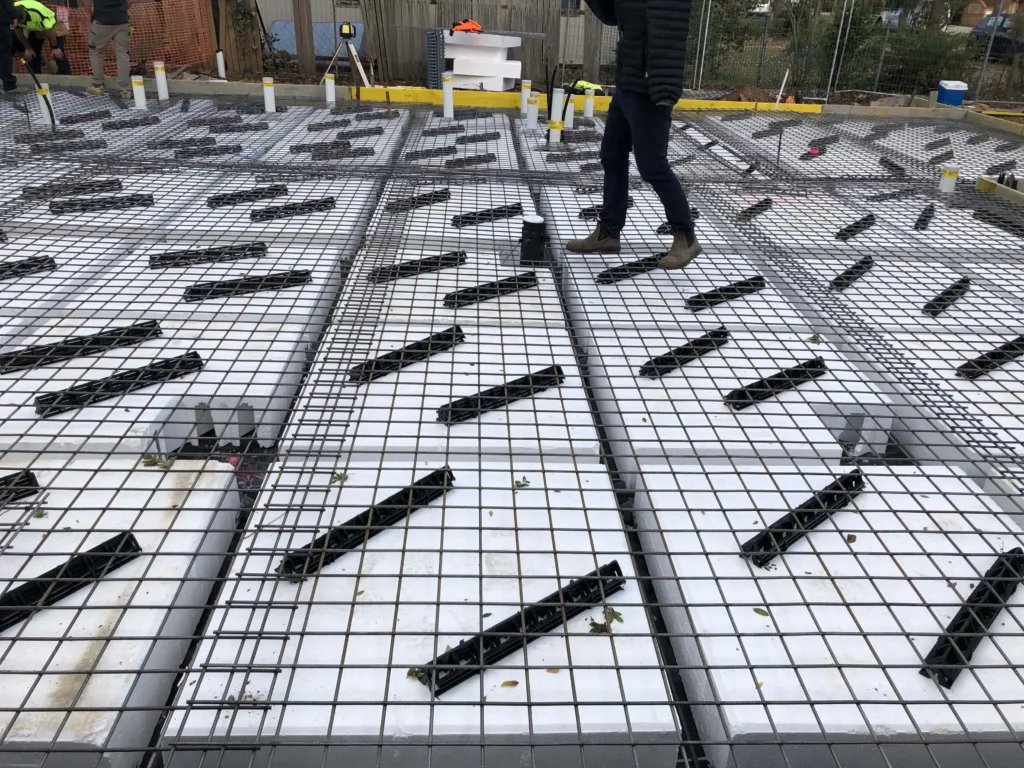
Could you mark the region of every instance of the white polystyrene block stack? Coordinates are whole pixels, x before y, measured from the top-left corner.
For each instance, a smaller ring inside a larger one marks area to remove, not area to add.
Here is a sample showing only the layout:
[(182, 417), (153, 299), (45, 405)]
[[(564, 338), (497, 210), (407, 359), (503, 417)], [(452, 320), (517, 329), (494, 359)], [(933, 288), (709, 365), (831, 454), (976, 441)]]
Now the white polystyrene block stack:
[[(865, 320), (887, 330), (966, 331), (973, 329), (980, 332), (997, 328), (1024, 330), (1024, 316), (1021, 309), (975, 282), (966, 294), (934, 318), (923, 311), (926, 304), (967, 274), (954, 263), (899, 261), (878, 255), (869, 271), (841, 292), (842, 301), (856, 311)], [(859, 253), (845, 259), (831, 258), (805, 258), (802, 263), (826, 284), (852, 266), (861, 258)]]
[(481, 78), (487, 81), (493, 79), (515, 80), (520, 78), (522, 63), (514, 60), (496, 61), (478, 59), (456, 58), (453, 61), (453, 73), (457, 82), (463, 78), (467, 82), (473, 82)]
[[(445, 465), (443, 459), (359, 464), (277, 465), (272, 468), (175, 706), (169, 715), (160, 745), (167, 751), (180, 744), (235, 744), (273, 749), (274, 759), (301, 764), (322, 759), (329, 744), (328, 764), (368, 768), (382, 764), (377, 744), (384, 744), (384, 766), (420, 764), (429, 755), (451, 765), (482, 759), (506, 766), (525, 761), (541, 766), (617, 766), (635, 759), (652, 768), (671, 768), (678, 755), (676, 723), (608, 476), (598, 465), (571, 468), (532, 458), (449, 462), (454, 488), (302, 582), (283, 581), (274, 572), (287, 550), (301, 546)], [(612, 560), (617, 560), (628, 582), (606, 602), (623, 616), (610, 635), (590, 633), (590, 618), (601, 622), (601, 606), (572, 619), (437, 698), (408, 671), (423, 666), (445, 651)], [(229, 750), (217, 758), (228, 768), (247, 765), (254, 752)], [(200, 765), (202, 752), (174, 751), (172, 764)]]
[(466, 88), (491, 91), (508, 91), (521, 75), (521, 61), (508, 60), (509, 50), (521, 46), (521, 38), (503, 35), (456, 32), (445, 38), (444, 49), (446, 59), (453, 59), (453, 83), (456, 88)]
[[(497, 259), (490, 254), (474, 252), (461, 266), (404, 278), (375, 286), (374, 290), (379, 299), (374, 302), (381, 322), (404, 324), (425, 322), (450, 325), (457, 323), (490, 326), (542, 326), (564, 328), (566, 324), (555, 282), (548, 271), (531, 267), (499, 266)], [(457, 308), (445, 306), (444, 300), (447, 295), (477, 286), (531, 273), (536, 276), (538, 285)], [(365, 267), (356, 271), (346, 295), (361, 294), (367, 290), (364, 280), (370, 269)], [(394, 254), (395, 263), (436, 256), (436, 251), (399, 251)], [(355, 312), (341, 315), (340, 322), (358, 325), (365, 325), (365, 311), (356, 307)], [(346, 303), (359, 304), (354, 298), (341, 302), (343, 313)]]
[[(488, 163), (465, 166), (469, 169), (484, 169), (519, 170), (519, 162), (507, 115), (495, 114), (468, 120), (464, 119), (453, 121), (449, 119), (429, 117), (414, 127), (401, 152), (403, 160), (423, 167), (440, 168), (457, 167), (465, 158), (491, 154), (495, 155), (495, 160)], [(463, 127), (462, 132), (435, 136), (423, 135), (424, 130), (449, 128), (456, 125)], [(427, 157), (418, 157), (413, 153), (454, 148), (456, 153)], [(498, 132), (499, 137), (467, 142), (468, 139)]]
[[(985, 448), (997, 454), (1024, 456), (1024, 359), (1011, 360), (979, 377), (972, 380), (956, 376), (956, 369), (962, 364), (1013, 340), (1019, 332), (1007, 334), (912, 334), (900, 333), (887, 336), (887, 341), (902, 354), (908, 356), (917, 369), (947, 397), (952, 396), (957, 409), (966, 417), (962, 423), (946, 425), (944, 431), (972, 446)], [(908, 422), (910, 428), (918, 428), (925, 443), (933, 442), (926, 425)]]
[[(416, 184), (388, 182), (381, 199), (388, 201), (449, 189), (450, 200), (399, 214), (388, 212), (385, 205), (378, 205), (368, 227), (369, 238), (382, 237), (407, 248), (440, 246), (447, 250), (485, 250), (499, 246), (518, 250), (518, 242), (522, 236), (523, 216), (536, 214), (530, 188), (516, 183), (499, 183), (487, 182), (448, 183), (431, 182)], [(457, 216), (509, 206), (517, 203), (521, 205), (524, 214), (456, 228), (452, 220)]]
[[(349, 383), (349, 370), (356, 365), (417, 342), (452, 326), (449, 322), (430, 325), (388, 325), (377, 327), (372, 343), (354, 350), (344, 332), (334, 336), (336, 344), (322, 344), (282, 440), (286, 454), (340, 451), (357, 458), (385, 454), (398, 457), (418, 456), (541, 455), (572, 463), (592, 463), (600, 460), (600, 447), (568, 331), (554, 328), (488, 327), (459, 324), (467, 339), (451, 349), (365, 384)], [(437, 421), (439, 407), (558, 364), (564, 373), (564, 383), (463, 422), (449, 425)], [(345, 409), (338, 416), (332, 404), (355, 392), (354, 416)]]
[[(742, 173), (748, 173), (752, 179), (761, 179), (766, 178), (760, 172), (751, 170), (752, 166), (737, 152), (733, 149), (690, 125), (686, 124), (673, 134), (674, 141), (670, 138), (670, 145), (674, 147), (679, 154), (687, 155), (693, 152), (695, 147), (701, 147), (733, 169)], [(685, 174), (685, 166), (680, 166), (680, 172)]]
[[(254, 174), (225, 176), (206, 188), (165, 223), (166, 227), (182, 235), (220, 232), (243, 233), (252, 240), (294, 237), (344, 248), (346, 244), (354, 246), (362, 235), (366, 215), (374, 203), (378, 182), (373, 179), (287, 179), (271, 182), (259, 181)], [(210, 209), (206, 200), (211, 196), (255, 189), (283, 183), (289, 192), (283, 196)], [(251, 212), (305, 202), (314, 202), (334, 197), (334, 208), (264, 221), (252, 221)]]
[(191, 205), (205, 205), (205, 194), (217, 177), (210, 174), (139, 174), (121, 177), (123, 187), (120, 192), (61, 199), (59, 201), (105, 197), (125, 197), (131, 195), (152, 194), (153, 205), (99, 211), (50, 213), (50, 201), (31, 201), (17, 207), (7, 220), (13, 225), (22, 224), (55, 236), (68, 235), (86, 228), (109, 229), (152, 229), (168, 222)]
[[(392, 110), (393, 117), (388, 118), (385, 108), (368, 112), (356, 112), (344, 114), (332, 114), (331, 109), (308, 109), (289, 123), (287, 132), (275, 135), (275, 144), (267, 150), (262, 159), (266, 162), (278, 164), (308, 165), (313, 164), (334, 168), (342, 168), (348, 165), (374, 165), (389, 162), (401, 144), (402, 137), (410, 119), (409, 110)], [(373, 149), (374, 155), (313, 161), (309, 152), (293, 153), (290, 147), (297, 145), (329, 143), (339, 140), (348, 140), (353, 150)], [(359, 130), (383, 128), (383, 133), (376, 135), (351, 135)], [(310, 124), (337, 123), (333, 128), (322, 130), (310, 130)]]
[[(731, 338), (725, 345), (657, 379), (639, 376), (640, 369), (652, 358), (666, 354), (703, 334), (699, 331), (653, 328), (637, 330), (621, 328), (586, 345), (592, 386), (620, 471), (635, 472), (639, 459), (697, 456), (775, 457), (796, 456), (837, 459), (844, 453), (840, 439), (855, 453), (884, 452), (892, 424), (893, 404), (880, 392), (823, 337), (814, 342), (796, 334), (751, 332), (729, 328)], [(725, 403), (727, 393), (815, 357), (823, 357), (829, 370), (825, 375), (736, 412)]]
[(36, 317), (57, 306), (64, 300), (75, 295), (93, 277), (110, 265), (127, 246), (122, 241), (82, 237), (52, 238), (28, 234), (26, 229), (22, 235), (11, 234), (6, 242), (0, 243), (0, 267), (20, 262), (26, 259), (52, 257), (57, 265), (56, 269), (0, 280), (0, 317)]
[[(563, 247), (569, 240), (587, 237), (596, 228), (597, 218), (581, 218), (583, 209), (601, 208), (603, 201), (602, 191), (595, 186), (582, 188), (550, 186), (542, 189), (540, 196), (541, 214), (547, 219), (549, 236)], [(630, 256), (641, 258), (657, 253), (664, 253), (672, 246), (672, 234), (658, 234), (658, 230), (666, 221), (664, 207), (653, 190), (636, 183), (629, 193), (635, 204), (627, 210), (626, 223), (620, 234), (624, 260), (630, 260)], [(696, 235), (702, 244), (723, 247), (729, 242), (729, 235), (719, 229), (702, 214), (694, 222)]]
[(724, 325), (731, 329), (774, 330), (812, 333), (811, 327), (794, 304), (779, 294), (773, 281), (766, 280), (766, 287), (758, 292), (739, 297), (695, 313), (686, 307), (687, 298), (761, 275), (760, 270), (739, 254), (723, 254), (709, 250), (681, 271), (673, 272), (657, 269), (607, 285), (599, 284), (596, 278), (603, 272), (635, 259), (636, 255), (590, 256), (566, 259), (563, 275), (563, 283), (570, 315), (580, 336), (600, 342), (621, 328), (635, 330), (657, 327), (692, 330), (699, 335), (699, 329), (710, 330)]
[[(1003, 251), (1020, 251), (1022, 241), (1001, 229), (976, 218), (971, 210), (946, 204), (930, 187), (920, 191), (927, 193), (896, 199), (875, 200), (871, 198), (914, 188), (895, 181), (891, 185), (866, 187), (859, 186), (843, 189), (843, 196), (855, 201), (858, 206), (867, 208), (881, 221), (913, 239), (919, 249), (923, 247), (933, 253), (948, 253), (950, 258), (961, 260), (965, 249), (975, 249), (982, 243), (986, 252)], [(925, 229), (918, 230), (915, 226), (928, 205), (934, 205), (936, 211)]]
[(0, 684), (0, 727), (5, 731), (0, 763), (12, 766), (38, 760), (30, 751), (70, 750), (65, 764), (131, 768), (140, 762), (165, 705), (231, 541), (239, 501), (232, 467), (222, 463), (178, 460), (169, 468), (143, 468), (137, 459), (78, 458), (71, 460), (42, 458), (21, 462), (5, 459), (0, 465), (2, 475), (30, 468), (43, 490), (15, 504), (6, 504), (0, 517), (8, 534), (0, 567), (6, 591), (63, 564), (73, 555), (96, 546), (123, 531), (133, 532), (142, 554), (91, 584), (45, 608), (0, 635), (4, 661)]
[[(909, 768), (932, 762), (971, 766), (1013, 766), (1019, 758), (1019, 744), (1005, 745), (1001, 757), (982, 762), (983, 748), (960, 749), (956, 743), (994, 738), (1013, 741), (1024, 724), (1024, 682), (1009, 670), (1024, 664), (1024, 593), (1019, 588), (950, 691), (920, 673), (923, 660), (998, 555), (1024, 543), (1021, 530), (955, 468), (865, 467), (867, 489), (762, 569), (740, 556), (740, 546), (850, 469), (833, 462), (786, 462), (740, 465), (705, 461), (700, 464), (642, 465), (645, 493), (637, 493), (637, 524), (698, 728), (714, 765), (729, 768), (750, 766), (810, 768), (832, 763)], [(909, 745), (880, 756), (876, 742), (890, 740)]]
[[(114, 319), (236, 320), (251, 323), (292, 323), (306, 326), (314, 340), (331, 310), (340, 288), (338, 277), (348, 256), (346, 246), (331, 247), (269, 242), (266, 256), (236, 260), (156, 269), (150, 267), (150, 259), (162, 253), (204, 248), (216, 245), (240, 245), (248, 241), (236, 237), (199, 242), (168, 240), (159, 245), (143, 245), (118, 258), (97, 277), (79, 287), (61, 303), (62, 316)], [(295, 271), (310, 272), (310, 280), (303, 285), (281, 288), (270, 287), (257, 292), (185, 302), (187, 289), (197, 285), (286, 273)]]
[[(257, 324), (226, 320), (220, 322), (160, 320), (161, 337), (45, 366), (0, 375), (0, 448), (8, 453), (136, 452), (169, 453), (186, 442), (195, 443), (212, 429), (221, 442), (234, 443), (252, 435), (264, 443), (273, 442), (285, 420), (307, 364), (308, 330), (303, 325)], [(52, 393), (192, 352), (198, 353), (204, 364), (202, 370), (56, 415), (40, 417), (35, 410), (35, 400), (41, 393)], [(52, 320), (4, 346), (3, 354), (132, 325), (128, 321)]]

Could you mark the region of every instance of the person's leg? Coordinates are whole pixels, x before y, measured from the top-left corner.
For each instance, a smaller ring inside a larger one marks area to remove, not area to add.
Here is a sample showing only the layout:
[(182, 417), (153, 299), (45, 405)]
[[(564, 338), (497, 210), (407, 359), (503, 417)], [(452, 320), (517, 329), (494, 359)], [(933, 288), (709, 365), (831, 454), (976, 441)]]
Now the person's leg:
[(104, 82), (104, 75), (103, 52), (111, 40), (114, 27), (93, 22), (90, 27), (88, 47), (92, 75), (93, 88), (103, 88)]
[(634, 151), (639, 172), (642, 178), (651, 185), (664, 207), (667, 221), (673, 233), (683, 233), (691, 237), (694, 232), (694, 225), (686, 196), (679, 181), (668, 162), (668, 148), (671, 125), (671, 111), (658, 107), (643, 94), (630, 94), (630, 98), (625, 103), (626, 113), (634, 138)]
[(57, 42), (57, 47), (63, 55), (61, 59), (55, 59), (59, 76), (60, 75), (71, 75), (72, 71), (70, 66), (70, 62), (67, 56), (65, 45), (67, 39), (61, 35), (56, 38)]
[(13, 49), (12, 38), (13, 34), (9, 27), (0, 25), (0, 83), (5, 91), (10, 91), (17, 87), (17, 80), (13, 73)]
[(567, 250), (576, 253), (618, 253), (620, 249), (619, 235), (625, 223), (628, 203), (629, 165), (629, 154), (631, 146), (630, 127), (619, 105), (620, 94), (616, 92), (609, 109), (601, 150), (601, 161), (604, 171), (603, 205), (596, 228), (587, 238), (567, 242)]
[(617, 239), (626, 222), (628, 199), (629, 175), (629, 155), (633, 144), (631, 128), (622, 108), (623, 94), (617, 91), (609, 107), (601, 149), (601, 162), (604, 172), (603, 205), (600, 220), (603, 234)]
[(28, 64), (28, 68), (37, 75), (42, 73), (42, 53), (45, 40), (42, 36), (34, 32), (29, 34), (27, 38), (30, 46), (34, 53), (34, 58)]
[(113, 36), (117, 67), (117, 84), (122, 91), (131, 89), (130, 72), (130, 60), (129, 56), (130, 36), (129, 31), (130, 25), (125, 24), (116, 26)]
[(671, 122), (671, 110), (657, 107), (645, 94), (630, 94), (630, 98), (624, 103), (624, 110), (633, 132), (636, 161), (641, 177), (651, 185), (664, 206), (667, 221), (673, 234), (673, 244), (658, 265), (664, 269), (681, 269), (703, 251), (696, 238), (689, 205), (682, 187), (668, 162), (667, 154)]

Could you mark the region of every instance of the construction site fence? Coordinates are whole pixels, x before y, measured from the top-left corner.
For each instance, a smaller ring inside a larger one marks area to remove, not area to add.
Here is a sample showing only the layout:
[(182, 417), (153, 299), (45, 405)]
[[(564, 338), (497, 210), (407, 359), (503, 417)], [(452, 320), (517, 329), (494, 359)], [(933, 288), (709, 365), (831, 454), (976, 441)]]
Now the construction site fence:
[[(210, 0), (135, 0), (129, 11), (131, 28), (130, 59), (134, 68), (143, 63), (147, 74), (152, 74), (152, 61), (163, 61), (170, 71), (176, 68), (213, 61), (216, 45)], [(55, 11), (58, 18), (70, 30), (64, 45), (73, 75), (89, 75), (91, 71), (88, 52), (90, 19), (76, 0), (65, 0), (58, 2), (47, 0), (46, 4)], [(115, 47), (111, 44), (104, 53), (104, 70), (107, 75), (116, 75)], [(48, 46), (44, 46), (43, 55), (48, 61), (52, 58)]]

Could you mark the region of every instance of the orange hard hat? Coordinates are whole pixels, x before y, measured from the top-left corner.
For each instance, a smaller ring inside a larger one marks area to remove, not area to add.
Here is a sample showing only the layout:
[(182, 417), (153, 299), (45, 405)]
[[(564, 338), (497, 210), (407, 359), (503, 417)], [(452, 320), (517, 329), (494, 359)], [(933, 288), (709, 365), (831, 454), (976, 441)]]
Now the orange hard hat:
[(466, 32), (479, 33), (482, 29), (481, 25), (472, 19), (465, 19), (460, 22), (454, 23), (450, 29), (450, 36), (454, 34), (454, 32)]

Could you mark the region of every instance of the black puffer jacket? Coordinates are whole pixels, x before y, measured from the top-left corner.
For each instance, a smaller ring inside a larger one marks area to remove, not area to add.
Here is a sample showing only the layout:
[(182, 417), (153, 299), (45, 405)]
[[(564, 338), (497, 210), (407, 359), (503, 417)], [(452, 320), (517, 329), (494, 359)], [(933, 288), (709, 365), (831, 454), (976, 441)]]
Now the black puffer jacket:
[(13, 0), (0, 0), (0, 25), (7, 27), (10, 27), (14, 20), (15, 10)]
[(645, 93), (657, 104), (674, 104), (681, 96), (684, 76), (686, 43), (692, 0), (586, 0), (594, 14), (605, 24), (619, 27), (620, 33), (617, 58), (616, 86), (621, 89)]

